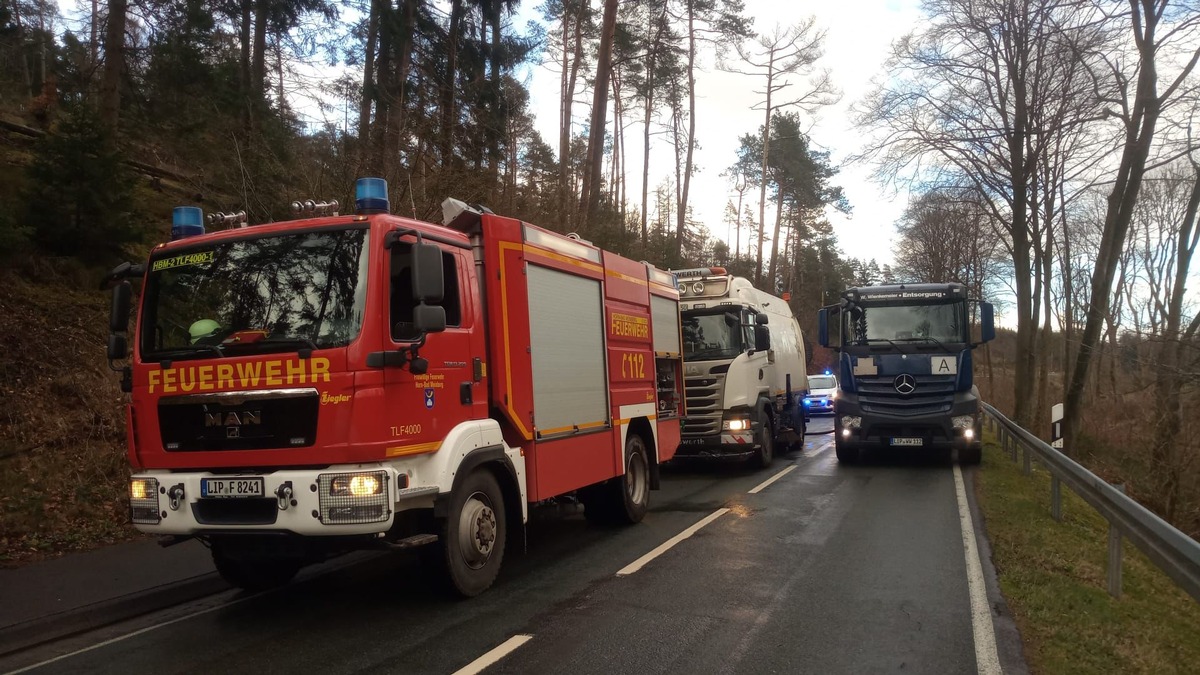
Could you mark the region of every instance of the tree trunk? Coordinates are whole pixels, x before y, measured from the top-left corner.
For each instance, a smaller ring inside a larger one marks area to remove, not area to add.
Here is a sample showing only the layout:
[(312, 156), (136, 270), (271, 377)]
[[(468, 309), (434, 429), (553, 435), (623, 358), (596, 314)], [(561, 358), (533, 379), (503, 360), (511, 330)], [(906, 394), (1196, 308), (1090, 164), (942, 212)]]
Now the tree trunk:
[(462, 38), (462, 30), (463, 0), (451, 0), (451, 5), (446, 50), (446, 62), (444, 80), (441, 92), (440, 117), (440, 149), (443, 164), (449, 166), (454, 164), (454, 131), (457, 124), (456, 98), (456, 90), (458, 66), (458, 45)]
[(769, 268), (766, 291), (773, 294), (775, 293), (777, 284), (776, 274), (777, 270), (777, 262), (779, 251), (779, 241), (783, 215), (783, 208), (784, 198), (783, 191), (781, 188), (776, 198), (776, 204), (777, 208), (775, 224), (773, 230), (773, 235)]
[(253, 47), (250, 77), (250, 97), (256, 106), (263, 99), (266, 74), (266, 66), (265, 61), (268, 0), (256, 0), (255, 5), (253, 39)]
[(362, 96), (359, 114), (358, 131), (358, 137), (360, 148), (359, 160), (360, 172), (366, 165), (371, 141), (370, 126), (372, 105), (376, 95), (375, 90), (375, 76), (374, 72), (381, 11), (379, 6), (388, 0), (373, 0), (370, 4), (370, 14), (368, 20), (368, 31), (365, 47), (362, 86)]
[(612, 49), (615, 32), (616, 18), (619, 0), (605, 0), (593, 99), (586, 164), (584, 168), (580, 205), (583, 212), (581, 223), (586, 224), (594, 218), (598, 211), (600, 196), (602, 159), (603, 160), (609, 78), (611, 78)]
[(758, 235), (756, 250), (755, 286), (761, 288), (762, 281), (763, 249), (767, 179), (767, 169), (769, 157), (773, 85), (775, 71), (774, 66), (777, 51), (773, 48), (770, 54), (767, 75), (765, 114), (762, 141), (763, 148), (760, 172), (760, 189)]
[(695, 13), (694, 0), (687, 0), (688, 32), (688, 52), (687, 71), (689, 110), (687, 142), (684, 169), (681, 179), (680, 200), (677, 210), (676, 244), (682, 249), (690, 187), (690, 178), (692, 171), (695, 142), (695, 121), (696, 115), (695, 80), (694, 73), (695, 69), (696, 41), (694, 25)]
[(1131, 116), (1126, 123), (1126, 135), (1117, 176), (1108, 198), (1103, 232), (1091, 279), (1091, 295), (1070, 386), (1065, 397), (1064, 416), (1064, 442), (1069, 449), (1082, 427), (1081, 411), (1093, 354), (1098, 344), (1103, 324), (1109, 313), (1109, 300), (1116, 268), (1133, 213), (1162, 104), (1157, 91), (1156, 51), (1158, 47), (1155, 34), (1158, 18), (1153, 12), (1146, 13), (1144, 30), (1137, 24), (1139, 13), (1134, 11), (1134, 29), (1139, 55), (1139, 74)]
[(100, 114), (102, 123), (110, 133), (117, 133), (120, 114), (120, 92), (125, 60), (125, 47), (124, 43), (127, 14), (127, 0), (110, 0), (105, 39), (105, 61), (101, 92)]
[(251, 86), (251, 48), (253, 24), (253, 0), (240, 0), (240, 15), (239, 38), (240, 47), (239, 56), (239, 84), (244, 106), (249, 106)]

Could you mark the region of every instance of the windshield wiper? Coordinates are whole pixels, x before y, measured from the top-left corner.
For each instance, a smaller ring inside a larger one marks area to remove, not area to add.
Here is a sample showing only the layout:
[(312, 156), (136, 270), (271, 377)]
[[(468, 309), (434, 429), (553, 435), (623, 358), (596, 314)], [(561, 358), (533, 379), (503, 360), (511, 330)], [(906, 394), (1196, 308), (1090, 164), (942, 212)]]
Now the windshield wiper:
[(689, 359), (694, 360), (700, 358), (716, 356), (723, 354), (726, 350), (723, 348), (718, 347), (716, 348), (711, 348), (702, 350), (688, 354), (685, 354), (685, 360)]
[(950, 348), (938, 340), (934, 338), (926, 336), (919, 336), (921, 337), (904, 338), (900, 341), (913, 341), (920, 340), (933, 343), (942, 350), (949, 352)]
[(881, 341), (886, 342), (899, 351), (899, 345), (891, 340), (886, 338), (864, 338), (855, 342), (862, 344), (861, 343), (869, 344)]
[(224, 351), (220, 346), (216, 345), (195, 344), (195, 345), (186, 346), (175, 348), (152, 351), (153, 360), (164, 360), (185, 358), (192, 358), (201, 354), (210, 353), (218, 357), (224, 357)]
[(302, 336), (286, 336), (272, 336), (260, 340), (234, 345), (226, 345), (227, 348), (232, 347), (240, 351), (274, 351), (282, 347), (296, 347), (301, 352), (306, 350), (313, 351), (320, 349), (319, 345), (310, 338)]

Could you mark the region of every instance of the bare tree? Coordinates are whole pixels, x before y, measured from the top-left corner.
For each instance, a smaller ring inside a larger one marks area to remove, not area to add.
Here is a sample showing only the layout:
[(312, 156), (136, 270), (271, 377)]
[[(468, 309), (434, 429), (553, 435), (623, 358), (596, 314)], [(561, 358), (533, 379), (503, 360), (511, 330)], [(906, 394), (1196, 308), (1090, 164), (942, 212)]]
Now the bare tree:
[[(1064, 410), (1064, 439), (1068, 446), (1076, 439), (1082, 424), (1081, 411), (1093, 356), (1109, 311), (1115, 275), (1154, 140), (1157, 125), (1165, 107), (1180, 93), (1200, 58), (1200, 12), (1194, 4), (1179, 3), (1171, 15), (1166, 14), (1171, 0), (1129, 0), (1130, 11), (1126, 14), (1136, 52), (1136, 63), (1131, 73), (1118, 59), (1105, 59), (1107, 71), (1099, 75), (1117, 81), (1117, 96), (1105, 101), (1124, 126), (1123, 146), (1117, 173), (1108, 197), (1103, 232), (1091, 279), (1090, 301), (1072, 374), (1067, 387)], [(1174, 54), (1182, 64), (1163, 90), (1159, 90), (1159, 59), (1165, 54)]]
[[(764, 87), (754, 93), (764, 96), (752, 109), (764, 111), (763, 139), (771, 139), (771, 123), (773, 112), (794, 106), (807, 111), (835, 103), (840, 95), (832, 84), (827, 71), (815, 71), (815, 64), (823, 54), (823, 45), (826, 34), (825, 30), (817, 30), (815, 17), (810, 18), (785, 29), (777, 24), (771, 33), (759, 35), (751, 45), (737, 44), (737, 52), (743, 64), (721, 63), (721, 68), (726, 71), (763, 79)], [(767, 182), (764, 178), (760, 183), (759, 210), (756, 258), (755, 284), (761, 285), (763, 276), (763, 248)], [(810, 76), (803, 92), (780, 100), (775, 96), (793, 85), (792, 76)], [(769, 158), (769, 143), (766, 143), (761, 158), (760, 176), (766, 177)], [(742, 69), (742, 64), (753, 70)]]
[(620, 0), (604, 0), (604, 6), (596, 74), (593, 90), (593, 101), (586, 160), (584, 164), (580, 200), (581, 224), (585, 224), (596, 214), (599, 204), (601, 175), (606, 127), (607, 100), (612, 67), (612, 55), (617, 13)]

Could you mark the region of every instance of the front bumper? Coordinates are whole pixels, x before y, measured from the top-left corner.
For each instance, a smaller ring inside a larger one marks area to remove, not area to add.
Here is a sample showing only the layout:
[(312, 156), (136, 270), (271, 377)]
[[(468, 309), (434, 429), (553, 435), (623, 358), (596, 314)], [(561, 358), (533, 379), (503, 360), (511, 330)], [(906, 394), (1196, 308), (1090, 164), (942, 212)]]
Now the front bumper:
[[(966, 449), (980, 445), (981, 427), (978, 400), (973, 393), (960, 392), (955, 394), (948, 412), (923, 415), (888, 415), (875, 412), (864, 412), (856, 394), (846, 394), (835, 401), (834, 433), (837, 444), (850, 449), (866, 449), (889, 448), (899, 450), (912, 450), (933, 449), (937, 450)], [(974, 424), (968, 429), (953, 429), (951, 418), (966, 415), (974, 416)], [(861, 426), (856, 429), (843, 428), (843, 420), (845, 416), (861, 417)]]
[(700, 436), (684, 436), (675, 454), (676, 457), (735, 460), (748, 458), (755, 453), (755, 432), (753, 430), (744, 432), (732, 432), (726, 431), (716, 434)]
[[(409, 508), (431, 505), (440, 488), (436, 486), (409, 487), (409, 474), (398, 472), (394, 466), (364, 464), (301, 470), (282, 470), (263, 473), (251, 471), (235, 473), (144, 471), (132, 476), (131, 481), (150, 479), (157, 481), (155, 492), (133, 500), (135, 528), (154, 535), (197, 535), (245, 532), (279, 532), (310, 536), (338, 536), (382, 533), (391, 529), (397, 512)], [(384, 477), (382, 488), (378, 494), (365, 497), (330, 495), (330, 475), (375, 473)], [(263, 496), (250, 498), (202, 496), (202, 482), (207, 478), (263, 479)], [(152, 520), (150, 506), (157, 502), (157, 523), (140, 521)]]

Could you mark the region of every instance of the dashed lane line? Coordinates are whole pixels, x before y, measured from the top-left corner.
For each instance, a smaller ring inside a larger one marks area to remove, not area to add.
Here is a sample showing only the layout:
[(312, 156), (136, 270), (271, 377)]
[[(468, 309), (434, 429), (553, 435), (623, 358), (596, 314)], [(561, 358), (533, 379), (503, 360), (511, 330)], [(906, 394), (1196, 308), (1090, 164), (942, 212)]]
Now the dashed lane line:
[(729, 508), (720, 508), (710, 514), (700, 521), (694, 524), (628, 565), (617, 572), (616, 577), (625, 576), (635, 573), (648, 563), (682, 541), (690, 537), (701, 529), (729, 511)]
[(782, 470), (752, 489), (748, 491), (748, 494), (756, 494), (772, 484), (788, 473), (796, 468), (796, 464), (792, 464)]
[(526, 634), (516, 634), (503, 643), (484, 654), (466, 666), (454, 673), (454, 675), (475, 675), (495, 664), (530, 640), (534, 636)]

